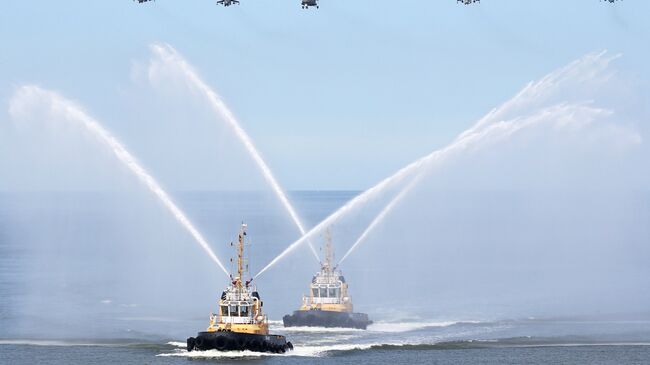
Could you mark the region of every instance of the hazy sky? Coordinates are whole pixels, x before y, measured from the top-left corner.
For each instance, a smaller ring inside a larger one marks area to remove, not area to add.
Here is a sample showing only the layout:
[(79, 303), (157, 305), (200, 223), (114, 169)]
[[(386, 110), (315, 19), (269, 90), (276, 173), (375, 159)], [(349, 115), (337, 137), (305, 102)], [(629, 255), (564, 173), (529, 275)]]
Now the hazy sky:
[[(6, 1), (0, 7), (0, 122), (9, 123), (6, 106), (17, 87), (27, 83), (53, 89), (77, 101), (124, 142), (171, 189), (220, 188), (217, 176), (202, 179), (203, 172), (219, 150), (201, 156), (195, 145), (211, 141), (203, 129), (183, 125), (182, 113), (157, 124), (145, 120), (155, 113), (133, 116), (140, 102), (150, 110), (165, 100), (137, 83), (137, 66), (149, 62), (151, 42), (169, 42), (193, 64), (205, 80), (225, 98), (286, 189), (365, 189), (409, 162), (444, 145), (494, 107), (505, 101), (529, 82), (589, 52), (604, 49), (625, 55), (616, 64), (624, 79), (631, 80), (642, 93), (631, 97), (648, 100), (650, 26), (647, 21), (650, 1), (630, 0), (613, 4), (592, 0), (562, 1), (521, 1), (487, 0), (473, 6), (462, 6), (451, 0), (397, 2), (322, 0), (320, 9), (302, 10), (298, 0), (241, 0), (241, 5), (223, 9), (208, 0), (162, 0), (141, 5), (128, 0), (84, 1)], [(178, 160), (173, 162), (165, 155), (172, 147)], [(183, 178), (179, 178), (178, 165), (185, 164)], [(5, 157), (13, 151), (0, 147)], [(160, 142), (175, 138), (172, 146)], [(0, 188), (13, 189), (11, 183)]]

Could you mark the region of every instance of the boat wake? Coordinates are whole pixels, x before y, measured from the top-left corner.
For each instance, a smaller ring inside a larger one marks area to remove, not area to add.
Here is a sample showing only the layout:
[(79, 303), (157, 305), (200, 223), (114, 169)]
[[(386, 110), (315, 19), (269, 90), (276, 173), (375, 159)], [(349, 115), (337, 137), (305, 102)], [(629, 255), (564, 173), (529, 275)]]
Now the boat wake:
[(295, 327), (281, 327), (275, 328), (276, 331), (287, 332), (315, 333), (350, 333), (348, 332), (357, 333), (362, 333), (366, 331), (359, 329), (352, 328), (332, 327), (316, 327), (298, 326)]
[[(173, 341), (166, 343), (177, 348), (170, 352), (166, 352), (156, 355), (166, 357), (213, 358), (239, 358), (284, 356), (303, 357), (322, 357), (337, 352), (360, 351), (375, 349), (382, 349), (399, 348), (413, 346), (430, 346), (436, 343), (438, 339), (419, 336), (415, 338), (411, 336), (396, 339), (392, 336), (386, 336), (387, 333), (403, 333), (437, 327), (442, 328), (459, 324), (480, 323), (467, 321), (459, 322), (454, 321), (430, 322), (379, 322), (372, 325), (366, 330), (342, 328), (308, 327), (292, 327), (284, 328), (279, 321), (270, 322), (276, 332), (292, 332), (294, 350), (283, 354), (264, 353), (248, 351), (224, 351), (212, 350), (187, 352), (185, 342)], [(328, 335), (313, 337), (324, 333)]]
[(185, 344), (181, 342), (170, 342), (166, 344), (178, 347), (174, 352), (160, 354), (156, 356), (166, 356), (200, 358), (237, 358), (283, 356), (306, 357), (322, 357), (332, 353), (365, 350), (390, 350), (394, 349), (405, 350), (437, 350), (491, 348), (516, 347), (573, 347), (596, 346), (650, 346), (650, 341), (607, 341), (584, 338), (583, 339), (562, 337), (526, 337), (474, 340), (436, 341), (428, 341), (423, 339), (419, 341), (409, 341), (402, 343), (367, 343), (295, 346), (295, 350), (284, 354), (261, 353), (248, 351), (240, 351), (222, 352), (215, 350), (187, 352), (184, 348)]
[[(216, 350), (198, 351), (189, 352), (184, 349), (176, 349), (174, 352), (157, 354), (160, 357), (177, 357), (200, 358), (238, 358), (261, 357), (274, 357), (278, 356), (283, 357), (289, 356), (298, 357), (322, 357), (329, 353), (342, 351), (367, 350), (375, 347), (388, 346), (399, 346), (399, 344), (391, 344), (370, 343), (366, 344), (340, 344), (320, 346), (295, 346), (293, 351), (290, 351), (284, 354), (264, 353), (248, 351), (220, 351)], [(178, 347), (185, 347), (185, 345), (179, 342), (169, 342), (168, 344), (172, 344)]]
[(439, 321), (437, 322), (376, 322), (368, 326), (368, 331), (375, 332), (386, 332), (391, 333), (408, 332), (435, 327), (447, 327), (459, 324), (478, 324), (478, 321)]
[(274, 331), (289, 333), (370, 333), (374, 332), (385, 333), (398, 333), (415, 331), (428, 328), (441, 327), (447, 327), (455, 325), (468, 324), (479, 324), (482, 322), (476, 321), (448, 321), (426, 322), (385, 322), (379, 321), (368, 326), (367, 330), (351, 328), (335, 327), (296, 326), (292, 327), (283, 327), (282, 322), (276, 323), (269, 322)]

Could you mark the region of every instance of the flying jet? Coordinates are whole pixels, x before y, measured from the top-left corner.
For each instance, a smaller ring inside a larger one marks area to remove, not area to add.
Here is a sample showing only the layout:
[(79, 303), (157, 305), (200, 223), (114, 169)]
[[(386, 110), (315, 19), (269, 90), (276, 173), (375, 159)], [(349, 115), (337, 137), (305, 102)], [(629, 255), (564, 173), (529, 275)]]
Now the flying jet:
[(465, 5), (469, 5), (473, 3), (479, 2), (480, 4), (480, 0), (457, 0), (457, 3), (461, 3)]
[(239, 4), (239, 1), (237, 0), (221, 0), (217, 1), (217, 4), (221, 4), (226, 7), (227, 7), (234, 4)]
[(318, 1), (319, 0), (301, 0), (301, 4), (303, 9), (307, 9), (314, 6), (318, 9), (319, 8)]
[(155, 1), (153, 0), (133, 0), (136, 1), (139, 3), (142, 3), (151, 1)]

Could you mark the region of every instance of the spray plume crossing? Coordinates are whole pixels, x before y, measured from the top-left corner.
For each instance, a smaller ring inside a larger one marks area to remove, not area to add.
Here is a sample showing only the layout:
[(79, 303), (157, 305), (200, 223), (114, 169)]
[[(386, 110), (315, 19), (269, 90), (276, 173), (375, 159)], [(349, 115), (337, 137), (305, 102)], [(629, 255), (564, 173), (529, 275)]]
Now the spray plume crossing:
[(23, 86), (17, 91), (10, 104), (10, 114), (16, 116), (22, 113), (29, 113), (28, 108), (32, 106), (41, 104), (47, 106), (49, 112), (58, 115), (75, 126), (84, 128), (105, 145), (130, 172), (156, 196), (163, 205), (173, 216), (190, 234), (204, 251), (227, 276), (228, 272), (202, 235), (152, 176), (139, 164), (134, 156), (107, 130), (96, 120), (84, 112), (82, 108), (54, 92), (45, 90), (36, 86)]
[[(152, 44), (150, 47), (153, 52), (165, 66), (170, 67), (180, 72), (190, 86), (201, 93), (208, 101), (210, 106), (232, 129), (237, 137), (242, 143), (279, 200), (288, 213), (300, 232), (302, 236), (306, 236), (306, 230), (301, 220), (277, 180), (257, 149), (249, 136), (241, 126), (234, 114), (228, 107), (220, 96), (200, 78), (194, 69), (174, 48), (167, 44)], [(321, 261), (318, 254), (309, 239), (308, 244), (312, 253), (317, 261)], [(152, 77), (153, 65), (149, 71), (149, 77)]]
[[(539, 108), (540, 104), (549, 101), (554, 95), (557, 90), (571, 83), (585, 83), (588, 79), (592, 84), (606, 80), (609, 76), (604, 73), (610, 62), (621, 55), (617, 55), (606, 57), (606, 51), (588, 54), (549, 74), (538, 81), (529, 83), (518, 93), (512, 98), (498, 107), (492, 110), (471, 127), (462, 133), (453, 141), (451, 145), (421, 158), (402, 168), (392, 175), (384, 179), (374, 186), (366, 190), (349, 201), (314, 227), (300, 238), (292, 243), (254, 276), (258, 277), (286, 257), (306, 241), (341, 218), (380, 195), (386, 190), (397, 185), (415, 174), (433, 161), (438, 160), (452, 145), (461, 146), (479, 136), (492, 126), (499, 128), (505, 125), (503, 121), (510, 119), (514, 120), (526, 110), (530, 113), (530, 108)], [(381, 219), (387, 215), (388, 210), (384, 214), (380, 213)], [(390, 204), (389, 211), (396, 204)], [(400, 199), (405, 195), (400, 194)]]
[[(491, 143), (512, 137), (519, 131), (545, 123), (560, 126), (581, 126), (589, 123), (600, 116), (608, 115), (612, 112), (602, 109), (594, 108), (579, 104), (561, 104), (544, 109), (533, 115), (491, 125), (481, 130), (469, 134), (465, 133), (462, 137), (439, 152), (436, 159), (432, 159), (429, 163), (440, 162), (454, 154), (470, 149), (484, 143)], [(419, 173), (388, 203), (372, 221), (339, 261), (337, 265), (341, 264), (369, 235), (387, 216), (406, 195), (415, 187), (423, 173)]]
[(398, 204), (407, 193), (409, 189), (407, 188), (415, 184), (418, 179), (414, 178), (409, 184), (406, 188), (399, 192), (379, 213), (362, 233), (359, 237), (339, 261), (336, 265), (336, 267), (343, 263), (348, 256), (363, 242), (379, 223), (381, 223), (388, 214), (393, 208), (394, 206)]

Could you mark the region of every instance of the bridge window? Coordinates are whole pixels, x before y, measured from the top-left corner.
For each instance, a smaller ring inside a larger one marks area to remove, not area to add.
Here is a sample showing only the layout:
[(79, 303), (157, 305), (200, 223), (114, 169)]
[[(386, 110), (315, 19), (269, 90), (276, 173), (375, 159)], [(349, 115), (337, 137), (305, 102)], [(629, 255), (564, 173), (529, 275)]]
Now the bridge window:
[(338, 296), (338, 288), (329, 288), (329, 294), (328, 292), (330, 298), (337, 298)]
[(320, 288), (320, 291), (319, 296), (323, 298), (326, 298), (327, 296), (327, 288)]
[(318, 288), (312, 288), (312, 291), (313, 297), (317, 297), (319, 296), (319, 292)]
[(228, 306), (221, 306), (221, 315), (224, 316), (228, 316)]
[(231, 316), (239, 316), (238, 310), (238, 306), (236, 305), (230, 305), (229, 311), (230, 315)]
[(243, 317), (248, 317), (249, 315), (249, 306), (243, 305), (241, 306), (240, 307), (240, 315)]

